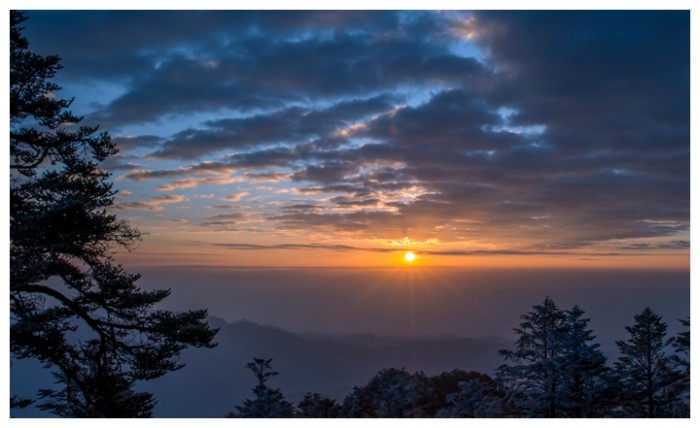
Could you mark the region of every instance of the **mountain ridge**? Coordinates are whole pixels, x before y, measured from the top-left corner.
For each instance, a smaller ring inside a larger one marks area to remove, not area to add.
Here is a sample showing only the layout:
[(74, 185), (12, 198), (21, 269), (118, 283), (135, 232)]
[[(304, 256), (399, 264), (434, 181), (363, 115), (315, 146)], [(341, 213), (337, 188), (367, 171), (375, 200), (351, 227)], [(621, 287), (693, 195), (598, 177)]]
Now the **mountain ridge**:
[[(455, 369), (472, 370), (489, 374), (502, 362), (497, 351), (508, 346), (491, 341), (449, 335), (437, 336), (381, 336), (370, 333), (344, 335), (314, 333), (315, 338), (305, 337), (306, 333), (295, 333), (275, 326), (261, 325), (246, 319), (229, 322), (217, 316), (206, 319), (211, 326), (220, 329), (214, 341), (219, 344), (214, 348), (190, 348), (183, 351), (180, 360), (185, 366), (160, 378), (136, 384), (135, 389), (152, 392), (157, 400), (154, 417), (181, 417), (214, 418), (223, 417), (252, 396), (255, 379), (246, 366), (254, 358), (272, 359), (272, 368), (280, 374), (267, 382), (271, 387), (280, 389), (289, 401), (297, 404), (307, 392), (316, 392), (341, 402), (353, 387), (365, 385), (379, 370), (387, 368), (403, 368), (410, 372), (419, 371), (432, 375)], [(36, 378), (36, 371), (45, 371), (36, 361), (20, 360), (11, 369), (12, 391), (22, 395), (33, 396), (38, 388), (52, 387), (53, 380), (47, 371), (42, 384), (25, 385), (24, 379)], [(12, 417), (51, 417), (30, 405), (30, 408), (12, 410)], [(371, 346), (350, 343), (358, 337), (371, 337)]]
[[(280, 388), (290, 402), (298, 402), (306, 392), (317, 392), (341, 402), (352, 387), (363, 385), (382, 368), (404, 368), (409, 371), (422, 371), (429, 376), (457, 368), (490, 373), (501, 363), (497, 351), (504, 346), (491, 342), (459, 337), (431, 340), (426, 336), (404, 343), (391, 343), (385, 346), (366, 347), (324, 339), (316, 340), (273, 326), (265, 326), (246, 319), (230, 322), (211, 316), (211, 326), (221, 328), (216, 338), (218, 346), (212, 349), (189, 349), (184, 352), (182, 361), (187, 366), (181, 370), (144, 384), (144, 389), (154, 392), (159, 402), (154, 413), (159, 417), (221, 417), (252, 396), (251, 390), (254, 385), (254, 378), (244, 366), (254, 358), (272, 359), (272, 368), (280, 374), (269, 382), (271, 387)], [(190, 396), (180, 393), (185, 387), (198, 393)], [(329, 335), (337, 339), (347, 335)], [(378, 341), (382, 337), (373, 334)]]

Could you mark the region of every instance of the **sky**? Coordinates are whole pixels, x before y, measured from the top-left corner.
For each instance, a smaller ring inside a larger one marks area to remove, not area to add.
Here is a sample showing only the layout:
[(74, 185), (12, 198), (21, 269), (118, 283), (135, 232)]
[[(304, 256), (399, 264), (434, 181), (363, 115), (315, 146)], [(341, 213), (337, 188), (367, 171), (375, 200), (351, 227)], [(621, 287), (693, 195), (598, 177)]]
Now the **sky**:
[[(36, 53), (60, 55), (64, 67), (54, 80), (64, 88), (55, 95), (75, 99), (72, 110), (111, 135), (121, 152), (104, 163), (118, 191), (113, 210), (145, 234), (135, 251), (118, 255), (127, 266), (353, 266), (562, 267), (690, 269), (690, 12), (684, 11), (63, 11), (29, 11), (24, 33)], [(418, 258), (409, 264), (402, 256), (412, 250)]]

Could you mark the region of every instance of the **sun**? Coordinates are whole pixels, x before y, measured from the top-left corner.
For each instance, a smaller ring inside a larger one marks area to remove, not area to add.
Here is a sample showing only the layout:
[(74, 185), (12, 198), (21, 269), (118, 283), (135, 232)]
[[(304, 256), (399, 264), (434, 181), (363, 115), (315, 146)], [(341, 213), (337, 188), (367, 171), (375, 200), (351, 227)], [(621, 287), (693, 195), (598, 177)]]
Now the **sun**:
[(413, 252), (409, 251), (404, 254), (404, 259), (405, 261), (410, 263), (415, 261), (416, 260), (416, 256)]

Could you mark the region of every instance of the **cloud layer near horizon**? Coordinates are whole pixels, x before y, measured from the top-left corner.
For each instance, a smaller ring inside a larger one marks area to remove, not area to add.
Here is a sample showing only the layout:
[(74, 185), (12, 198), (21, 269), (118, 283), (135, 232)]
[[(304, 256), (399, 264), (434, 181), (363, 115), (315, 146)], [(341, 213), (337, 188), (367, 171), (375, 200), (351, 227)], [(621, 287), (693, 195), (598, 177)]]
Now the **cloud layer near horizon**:
[[(130, 195), (118, 207), (161, 214), (187, 200), (177, 216), (190, 220), (183, 228), (304, 236), (309, 245), (337, 236), (371, 239), (409, 239), (441, 243), (435, 253), (475, 254), (481, 251), (510, 254), (585, 251), (618, 252), (685, 248), (674, 243), (687, 242), (689, 226), (690, 76), (689, 13), (672, 11), (478, 12), (289, 12), (219, 11), (214, 12), (31, 11), (26, 33), (34, 49), (63, 57), (60, 83), (68, 90), (83, 91), (64, 95), (89, 98), (85, 120), (111, 132), (123, 152), (110, 166)], [(212, 209), (211, 198), (239, 204), (223, 217)]]

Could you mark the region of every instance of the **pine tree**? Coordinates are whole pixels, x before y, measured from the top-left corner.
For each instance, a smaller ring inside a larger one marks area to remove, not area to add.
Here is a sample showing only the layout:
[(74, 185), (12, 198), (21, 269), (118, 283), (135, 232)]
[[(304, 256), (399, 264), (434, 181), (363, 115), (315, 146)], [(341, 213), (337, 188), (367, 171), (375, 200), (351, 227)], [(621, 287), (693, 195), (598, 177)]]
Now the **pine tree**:
[(599, 349), (600, 345), (592, 341), (596, 338), (588, 327), (589, 319), (583, 317), (584, 311), (577, 306), (565, 311), (560, 310), (548, 296), (542, 305), (533, 306), (534, 311), (522, 316), (523, 321), (515, 332), (519, 335), (516, 351), (502, 350), (502, 356), (519, 364), (501, 366), (497, 372), (501, 386), (507, 394), (502, 406), (513, 416), (519, 415), (541, 417), (597, 417), (605, 415), (610, 406), (610, 391), (607, 375), (609, 370), (605, 365), (606, 358)]
[(336, 418), (341, 416), (342, 409), (335, 400), (323, 396), (317, 393), (307, 393), (297, 405), (298, 411), (297, 416), (305, 418)]
[(355, 418), (364, 418), (377, 417), (377, 406), (373, 401), (373, 397), (370, 396), (363, 387), (355, 386), (349, 394), (345, 398), (342, 406), (343, 410), (342, 414), (346, 417)]
[(622, 404), (627, 416), (652, 418), (672, 416), (672, 409), (677, 405), (680, 398), (673, 389), (681, 378), (680, 372), (673, 367), (673, 363), (666, 351), (670, 341), (666, 339), (667, 325), (663, 322), (661, 317), (646, 307), (642, 312), (634, 317), (635, 321), (634, 325), (625, 327), (630, 336), (628, 340), (616, 342), (621, 355), (615, 363), (615, 372)]
[(153, 404), (151, 396), (131, 391), (134, 382), (158, 377), (179, 368), (178, 355), (187, 346), (212, 346), (215, 333), (203, 320), (206, 316), (205, 310), (176, 313), (152, 308), (170, 294), (168, 290), (143, 291), (135, 285), (140, 275), (129, 274), (114, 261), (112, 253), (117, 246), (132, 249), (140, 233), (109, 212), (115, 194), (107, 172), (101, 170), (98, 164), (118, 152), (107, 133), (97, 134), (97, 127), (77, 126), (81, 120), (68, 110), (72, 101), (58, 98), (60, 87), (50, 81), (61, 67), (59, 57), (37, 55), (29, 50), (29, 42), (21, 33), (25, 15), (11, 10), (10, 67), (10, 263), (11, 351), (15, 358), (36, 358), (53, 372), (60, 386), (58, 390), (43, 390), (39, 396), (45, 400), (40, 406), (62, 416), (85, 417), (123, 417), (148, 415)]
[(542, 304), (533, 306), (534, 310), (521, 316), (522, 321), (519, 328), (514, 329), (518, 336), (515, 351), (505, 350), (498, 351), (507, 360), (514, 361), (514, 365), (503, 364), (497, 371), (498, 378), (508, 392), (507, 400), (516, 405), (524, 415), (535, 417), (561, 417), (563, 408), (563, 382), (562, 371), (566, 358), (565, 338), (567, 317), (565, 313), (557, 307), (553, 300), (547, 297)]
[(403, 369), (390, 368), (381, 370), (364, 387), (357, 387), (345, 398), (344, 406), (346, 417), (368, 417), (391, 418), (424, 417), (429, 416), (428, 410), (433, 394), (426, 376), (422, 373), (409, 373)]
[[(497, 402), (502, 403), (503, 395), (498, 390), (498, 384), (493, 378), (486, 374), (474, 371), (467, 371), (455, 369), (449, 372), (444, 372), (429, 378), (429, 384), (432, 391), (432, 397), (428, 416), (439, 417), (463, 417), (461, 411), (456, 408), (468, 406), (472, 404), (463, 402), (470, 397), (461, 393), (464, 392), (463, 385), (466, 383), (475, 383), (483, 387), (483, 398), (493, 403)], [(489, 417), (496, 417), (501, 412), (499, 411)]]
[(672, 412), (673, 416), (686, 417), (690, 417), (690, 324), (690, 317), (679, 320), (683, 326), (687, 329), (678, 333), (673, 339), (673, 343), (674, 353), (671, 357), (672, 362), (679, 373), (680, 378), (677, 384), (677, 394), (681, 399), (676, 407)]
[(271, 370), (271, 359), (254, 358), (246, 367), (253, 372), (258, 382), (258, 384), (252, 389), (256, 399), (250, 400), (246, 400), (242, 406), (236, 406), (237, 412), (230, 413), (227, 417), (255, 418), (287, 418), (295, 416), (292, 404), (285, 400), (283, 393), (278, 389), (273, 389), (267, 386), (266, 382), (271, 378), (278, 375), (279, 373)]
[(96, 340), (92, 340), (83, 347), (83, 354), (76, 357), (76, 361), (70, 366), (72, 371), (68, 375), (63, 372), (53, 373), (59, 384), (65, 385), (65, 389), (57, 391), (49, 389), (40, 390), (39, 396), (47, 400), (41, 403), (38, 407), (64, 417), (93, 417), (97, 415), (104, 417), (123, 417), (127, 415), (135, 417), (151, 417), (155, 399), (151, 393), (133, 391), (134, 381), (124, 376), (114, 358), (114, 354), (100, 349), (101, 343)]
[(685, 378), (684, 380), (689, 384), (690, 380), (690, 319), (689, 317), (683, 320), (679, 320), (683, 326), (688, 328), (686, 330), (679, 332), (673, 340), (673, 347), (675, 352), (672, 359), (679, 369), (681, 369)]
[(595, 338), (588, 326), (589, 318), (583, 318), (584, 311), (575, 305), (572, 310), (566, 311), (567, 317), (565, 333), (563, 336), (565, 351), (562, 369), (562, 405), (565, 415), (571, 417), (600, 417), (606, 412), (608, 400), (608, 387), (607, 376), (609, 369), (605, 366), (606, 358), (599, 349), (600, 345), (596, 343), (592, 343)]
[(496, 382), (485, 375), (460, 382), (458, 392), (447, 395), (446, 399), (449, 406), (437, 413), (436, 417), (469, 418), (492, 418), (502, 416), (503, 400), (496, 391), (497, 387)]

